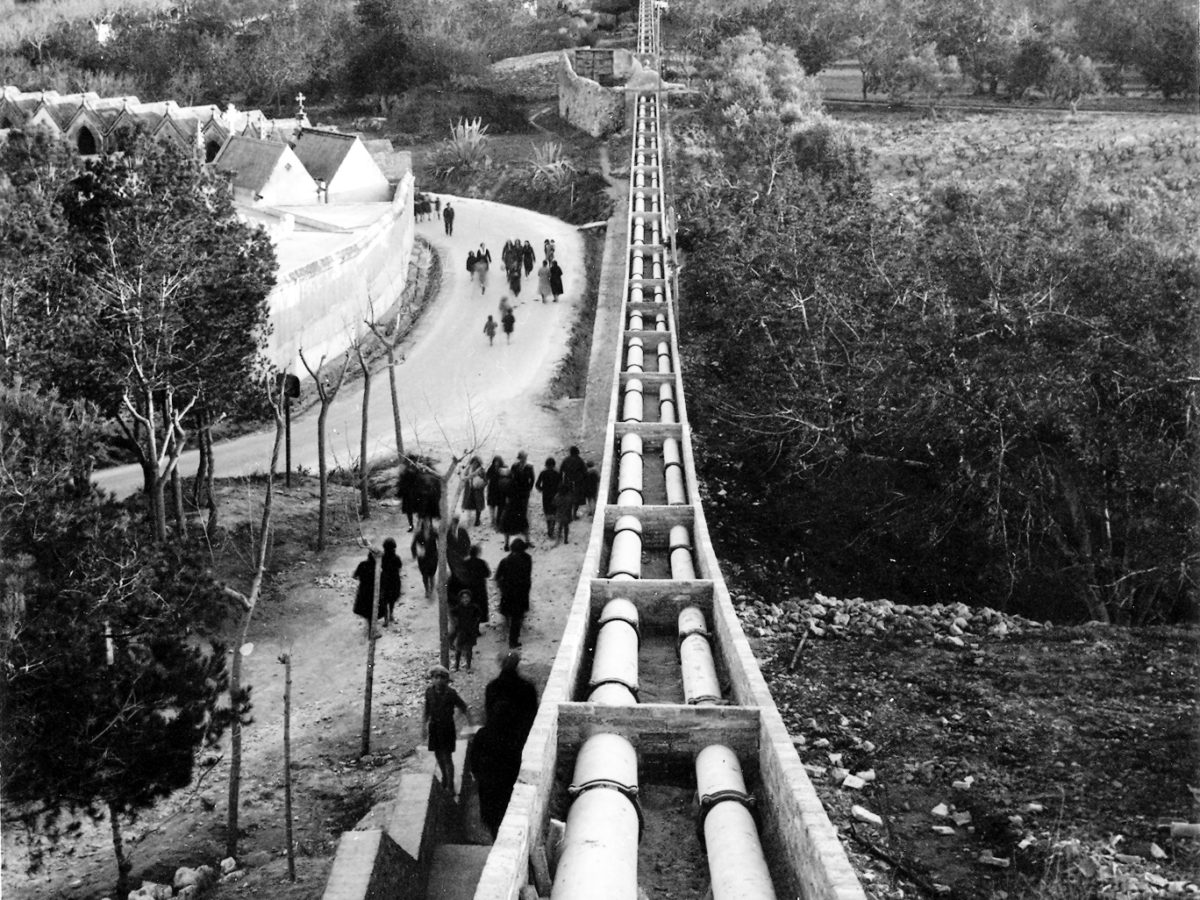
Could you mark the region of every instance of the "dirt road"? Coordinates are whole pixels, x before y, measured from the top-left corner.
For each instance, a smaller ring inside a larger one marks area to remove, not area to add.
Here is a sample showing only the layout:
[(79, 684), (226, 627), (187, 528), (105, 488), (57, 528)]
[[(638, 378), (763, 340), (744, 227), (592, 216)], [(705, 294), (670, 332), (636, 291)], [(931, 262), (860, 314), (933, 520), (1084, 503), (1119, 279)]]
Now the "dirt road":
[[(435, 455), (478, 445), (482, 456), (495, 451), (510, 454), (523, 434), (544, 432), (553, 413), (544, 408), (541, 397), (567, 342), (574, 306), (585, 286), (583, 238), (572, 225), (531, 211), (474, 199), (449, 198), (456, 211), (453, 236), (447, 236), (440, 220), (417, 223), (417, 233), (435, 246), (443, 260), (443, 286), (405, 343), (404, 360), (397, 367), (405, 448)], [(515, 237), (530, 241), (541, 260), (543, 240), (553, 238), (564, 278), (563, 302), (542, 304), (537, 297), (537, 268), (524, 282), (513, 304), (516, 323), (510, 344), (500, 332), (491, 347), (481, 329), (489, 313), (498, 321), (499, 298), (508, 293), (500, 256), (505, 241)], [(345, 386), (330, 409), (327, 428), (331, 466), (348, 466), (358, 458), (362, 409), (362, 381)], [(217, 477), (245, 476), (266, 471), (274, 433), (265, 430), (216, 445)], [(383, 371), (373, 378), (369, 408), (370, 456), (379, 457), (395, 454), (390, 393)], [(317, 471), (316, 408), (292, 418), (292, 467)], [(95, 482), (123, 497), (142, 488), (142, 473), (135, 464), (98, 472)], [(465, 269), (466, 254), (483, 242), (494, 257), (485, 293)], [(187, 474), (196, 471), (196, 452), (184, 453), (180, 469)]]

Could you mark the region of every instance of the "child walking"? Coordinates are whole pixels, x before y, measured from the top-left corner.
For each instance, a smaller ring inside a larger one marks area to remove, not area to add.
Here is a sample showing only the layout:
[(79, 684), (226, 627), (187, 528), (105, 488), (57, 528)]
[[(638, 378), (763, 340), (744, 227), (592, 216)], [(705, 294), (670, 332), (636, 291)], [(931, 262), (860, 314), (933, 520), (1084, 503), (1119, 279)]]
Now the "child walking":
[(484, 322), (483, 330), (489, 341), (489, 346), (494, 345), (494, 338), (497, 331), (497, 325), (493, 318), (493, 316), (489, 314), (485, 323)]
[(455, 632), (454, 636), (455, 652), (454, 670), (458, 672), (463, 656), (466, 660), (466, 670), (471, 671), (473, 659), (473, 651), (479, 635), (480, 617), (479, 609), (470, 590), (464, 589), (458, 592), (455, 606), (452, 611), (455, 621)]
[(441, 665), (435, 665), (429, 671), (430, 685), (426, 688), (423, 724), (424, 731), (428, 738), (428, 749), (433, 752), (441, 773), (443, 788), (453, 792), (455, 771), (453, 756), (457, 738), (454, 714), (455, 708), (460, 709), (470, 724), (471, 718), (467, 705), (450, 685), (451, 677), (449, 671)]

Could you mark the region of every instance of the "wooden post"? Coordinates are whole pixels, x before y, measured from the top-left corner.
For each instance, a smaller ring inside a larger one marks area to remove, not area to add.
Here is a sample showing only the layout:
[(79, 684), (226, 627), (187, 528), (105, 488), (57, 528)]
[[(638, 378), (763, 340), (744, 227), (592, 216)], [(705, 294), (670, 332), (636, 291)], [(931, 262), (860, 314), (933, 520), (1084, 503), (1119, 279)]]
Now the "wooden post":
[(296, 882), (295, 861), (295, 849), (293, 833), (292, 787), (290, 743), (290, 714), (292, 681), (291, 674), (291, 659), (289, 653), (284, 653), (278, 658), (285, 667), (284, 718), (283, 732), (285, 805), (285, 827), (289, 881)]
[(364, 706), (360, 756), (370, 755), (370, 738), (373, 684), (373, 675), (377, 634), (377, 622), (380, 600), (380, 584), (382, 564), (382, 554), (371, 548), (369, 552), (375, 561), (375, 572), (373, 582), (373, 593), (370, 618), (368, 624), (368, 647), (364, 699)]

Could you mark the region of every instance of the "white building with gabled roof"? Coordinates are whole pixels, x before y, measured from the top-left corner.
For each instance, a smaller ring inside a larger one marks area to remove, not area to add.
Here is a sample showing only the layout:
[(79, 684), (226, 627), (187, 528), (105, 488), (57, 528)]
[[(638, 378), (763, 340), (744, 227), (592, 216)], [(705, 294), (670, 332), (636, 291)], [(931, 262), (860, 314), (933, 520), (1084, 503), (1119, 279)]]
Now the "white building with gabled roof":
[(359, 136), (325, 129), (301, 128), (295, 143), (296, 155), (319, 186), (324, 188), (323, 202), (357, 203), (366, 202), (388, 202), (392, 196), (392, 187)]

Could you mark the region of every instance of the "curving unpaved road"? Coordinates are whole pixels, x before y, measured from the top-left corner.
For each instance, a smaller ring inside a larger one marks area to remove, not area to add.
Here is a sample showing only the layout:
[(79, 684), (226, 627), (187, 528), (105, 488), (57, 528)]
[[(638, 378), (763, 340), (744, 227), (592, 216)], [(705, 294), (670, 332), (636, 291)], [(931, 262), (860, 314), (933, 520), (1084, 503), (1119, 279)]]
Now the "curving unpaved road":
[[(510, 457), (526, 436), (556, 431), (557, 415), (542, 404), (542, 395), (565, 348), (576, 304), (586, 283), (583, 239), (573, 226), (549, 216), (486, 201), (450, 197), (456, 213), (453, 236), (447, 236), (440, 220), (417, 222), (417, 233), (436, 247), (444, 262), (441, 290), (422, 315), (405, 344), (405, 359), (397, 368), (405, 451), (418, 449), (436, 456), (473, 447), (485, 458), (494, 451)], [(541, 260), (543, 240), (552, 238), (564, 273), (564, 300), (557, 304), (537, 300), (536, 268), (513, 303), (516, 324), (510, 345), (499, 332), (492, 347), (481, 330), (488, 313), (499, 321), (498, 302), (507, 291), (500, 254), (506, 240), (515, 237), (531, 241)], [(347, 465), (358, 458), (362, 401), (362, 381), (345, 386), (330, 409), (327, 430), (330, 465)], [(218, 478), (266, 472), (274, 434), (271, 429), (217, 444), (215, 454)], [(369, 454), (373, 457), (395, 454), (393, 422), (386, 368), (380, 366), (371, 381)], [(317, 471), (316, 407), (292, 419), (292, 467)], [(96, 473), (95, 482), (121, 496), (128, 496), (143, 487), (140, 467), (131, 464)], [(485, 294), (465, 270), (466, 254), (484, 241), (494, 257)], [(198, 455), (192, 450), (181, 459), (181, 472), (194, 473)]]

